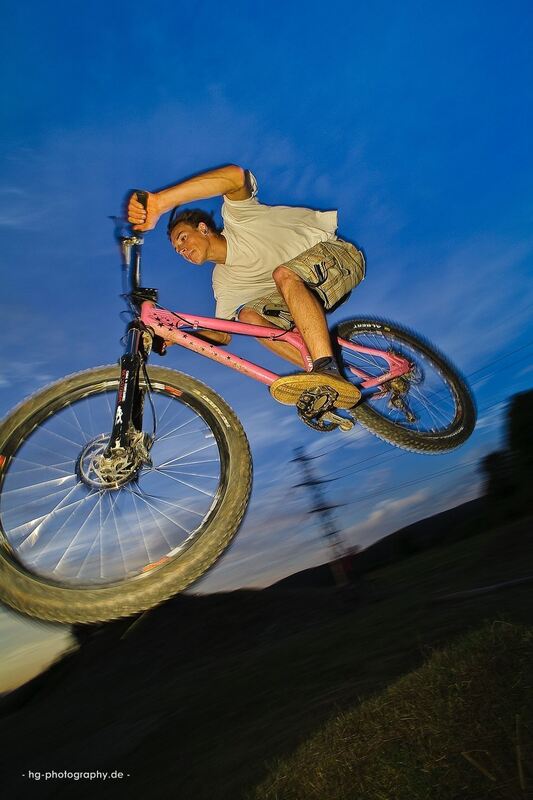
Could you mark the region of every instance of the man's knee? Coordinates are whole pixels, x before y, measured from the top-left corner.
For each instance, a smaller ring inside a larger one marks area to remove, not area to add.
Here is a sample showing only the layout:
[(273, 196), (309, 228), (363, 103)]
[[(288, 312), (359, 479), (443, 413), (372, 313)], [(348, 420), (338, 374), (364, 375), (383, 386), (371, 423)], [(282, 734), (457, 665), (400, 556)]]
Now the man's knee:
[(294, 272), (282, 264), (273, 270), (272, 276), (277, 288), (281, 293), (288, 284), (296, 282), (302, 282), (301, 278)]
[(265, 324), (263, 319), (260, 314), (256, 311), (248, 307), (243, 306), (238, 313), (238, 321), (248, 324), (252, 324), (259, 325)]

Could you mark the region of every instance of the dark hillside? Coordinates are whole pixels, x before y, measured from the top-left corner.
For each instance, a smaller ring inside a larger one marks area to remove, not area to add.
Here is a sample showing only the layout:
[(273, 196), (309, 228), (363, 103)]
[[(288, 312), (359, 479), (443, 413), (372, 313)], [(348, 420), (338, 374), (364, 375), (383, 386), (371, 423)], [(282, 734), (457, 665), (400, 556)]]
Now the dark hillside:
[[(439, 545), (448, 544), (478, 531), (479, 527), (476, 522), (482, 518), (486, 508), (485, 498), (480, 498), (424, 519), (403, 528), (379, 540), (350, 558), (351, 571), (357, 576), (397, 561), (421, 551)], [(289, 576), (272, 585), (269, 590), (280, 589), (332, 586), (334, 581), (331, 570), (327, 563)]]

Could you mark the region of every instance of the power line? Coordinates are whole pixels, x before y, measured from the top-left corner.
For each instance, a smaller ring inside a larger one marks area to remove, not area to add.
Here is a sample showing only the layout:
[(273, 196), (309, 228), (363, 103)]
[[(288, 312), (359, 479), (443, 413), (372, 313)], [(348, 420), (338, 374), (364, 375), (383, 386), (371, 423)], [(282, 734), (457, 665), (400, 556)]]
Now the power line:
[(399, 484), (391, 489), (391, 488), (384, 489), (369, 493), (355, 500), (346, 502), (345, 505), (350, 505), (363, 502), (368, 499), (374, 498), (383, 494), (394, 494), (398, 489), (424, 482), (432, 480), (445, 474), (448, 474), (473, 465), (478, 465), (479, 461), (476, 459), (461, 465), (455, 465), (429, 475)]
[[(359, 459), (329, 473), (330, 476), (349, 469), (352, 466), (358, 466), (374, 459), (383, 457), (382, 463), (398, 458), (413, 454), (408, 451), (395, 452), (389, 453), (389, 450), (385, 450), (363, 459)], [(506, 397), (480, 409), (479, 410), (479, 414), (483, 414), (492, 408), (497, 406), (506, 401)], [(365, 469), (351, 470), (344, 475), (340, 475), (333, 480), (338, 480), (347, 477), (352, 474), (357, 474)]]
[[(359, 466), (367, 462), (383, 456), (383, 459), (375, 466), (380, 466), (384, 463), (411, 454), (406, 451), (394, 452), (393, 453), (381, 452), (369, 457), (347, 465), (329, 474), (334, 475), (338, 472), (348, 469), (350, 466), (355, 465)], [(346, 473), (335, 478), (332, 480), (341, 480), (353, 475), (366, 471), (367, 467), (361, 467), (363, 468), (351, 470)], [(498, 405), (503, 401), (498, 401), (484, 408), (481, 413), (483, 413), (493, 407)], [(451, 471), (462, 467), (452, 466), (445, 471)], [(468, 463), (478, 463), (478, 460), (474, 461)], [(442, 473), (434, 473), (438, 475)]]
[[(495, 359), (488, 365), (468, 374), (469, 378), (478, 373), (483, 371), (493, 364), (506, 359), (517, 352), (532, 346), (533, 342), (531, 342), (503, 356)], [(491, 371), (485, 375), (481, 375), (473, 381), (470, 382), (474, 385), (480, 381), (494, 374), (498, 374), (501, 370), (497, 369)], [(507, 368), (514, 366), (517, 364), (521, 363), (522, 359), (517, 359), (507, 366)]]
[[(360, 459), (336, 470), (328, 474), (333, 475), (339, 472), (343, 471), (351, 466), (364, 464), (377, 458), (384, 457), (383, 461), (388, 461), (397, 458), (408, 455), (408, 451), (396, 452), (390, 453), (389, 449), (388, 449), (363, 459)], [(347, 474), (354, 474), (359, 471), (364, 471), (362, 470), (356, 470)], [(339, 476), (336, 480), (341, 478), (347, 476)]]

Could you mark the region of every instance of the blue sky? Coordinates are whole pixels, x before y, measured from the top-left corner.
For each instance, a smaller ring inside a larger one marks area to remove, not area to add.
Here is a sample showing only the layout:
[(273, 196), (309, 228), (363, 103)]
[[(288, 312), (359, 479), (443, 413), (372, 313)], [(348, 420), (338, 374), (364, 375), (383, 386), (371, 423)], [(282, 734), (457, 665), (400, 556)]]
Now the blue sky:
[[(291, 487), (301, 479), (292, 460), (294, 446), (306, 445), (318, 472), (337, 479), (327, 487), (329, 499), (344, 504), (337, 513), (348, 542), (363, 545), (405, 524), (475, 496), (479, 490), (478, 459), (500, 445), (507, 397), (532, 385), (532, 192), (531, 121), (533, 12), (528, 2), (368, 3), (352, 2), (234, 3), (160, 3), (152, 10), (135, 0), (126, 15), (119, 4), (96, 2), (80, 8), (59, 1), (49, 8), (32, 1), (5, 9), (1, 39), (3, 82), (0, 217), (3, 267), (0, 414), (47, 382), (73, 371), (116, 360), (120, 352), (120, 273), (109, 215), (118, 213), (124, 194), (132, 187), (160, 188), (200, 170), (233, 161), (255, 171), (263, 202), (339, 209), (339, 232), (366, 250), (368, 277), (336, 315), (336, 319), (374, 314), (408, 325), (437, 343), (472, 381), (481, 420), (469, 443), (456, 452), (436, 458), (401, 453), (363, 432), (322, 435), (304, 429), (290, 409), (275, 406), (263, 387), (189, 353), (171, 350), (164, 363), (207, 381), (234, 407), (249, 434), (255, 462), (254, 495), (237, 542), (201, 586), (204, 591), (263, 584), (326, 559), (316, 519), (307, 515), (306, 494)], [(145, 284), (159, 287), (161, 303), (177, 310), (211, 314), (210, 268), (187, 265), (169, 249), (163, 227), (146, 238)], [(26, 623), (7, 611), (0, 616), (9, 673), (46, 659), (67, 640), (63, 629)], [(289, 369), (257, 345), (246, 342), (235, 350), (278, 371)], [(217, 200), (203, 205), (218, 212)]]

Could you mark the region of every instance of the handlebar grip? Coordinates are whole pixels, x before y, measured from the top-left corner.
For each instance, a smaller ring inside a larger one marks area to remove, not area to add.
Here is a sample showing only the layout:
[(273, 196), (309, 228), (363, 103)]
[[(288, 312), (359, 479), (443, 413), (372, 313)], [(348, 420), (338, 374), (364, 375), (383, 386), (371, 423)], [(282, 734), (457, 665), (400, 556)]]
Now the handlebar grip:
[(147, 211), (148, 192), (141, 190), (136, 189), (134, 192), (138, 201), (143, 207)]

